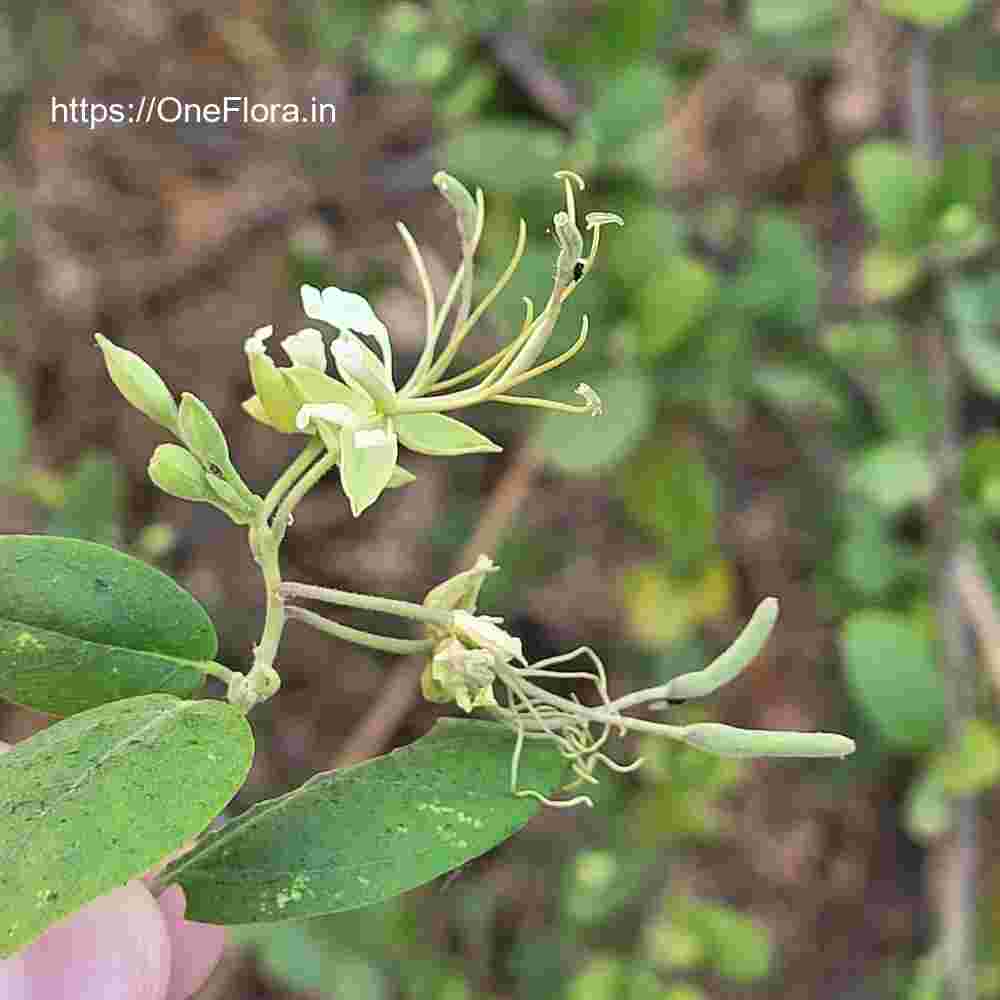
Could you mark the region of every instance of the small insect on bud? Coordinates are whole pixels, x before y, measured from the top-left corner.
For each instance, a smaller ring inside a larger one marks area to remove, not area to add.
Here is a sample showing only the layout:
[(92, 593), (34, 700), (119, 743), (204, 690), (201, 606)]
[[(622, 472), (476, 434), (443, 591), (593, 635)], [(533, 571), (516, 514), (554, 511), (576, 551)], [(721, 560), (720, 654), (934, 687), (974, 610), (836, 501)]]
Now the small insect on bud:
[(586, 264), (583, 259), (578, 259), (574, 265), (573, 270), (573, 278), (574, 282), (578, 282), (582, 277), (585, 271)]
[(211, 497), (211, 491), (204, 470), (196, 458), (185, 448), (172, 444), (164, 444), (156, 448), (149, 462), (148, 471), (151, 480), (163, 491), (172, 496), (191, 501), (203, 501)]
[(137, 354), (117, 346), (98, 332), (95, 339), (103, 354), (108, 373), (118, 389), (129, 402), (148, 417), (172, 433), (177, 433), (178, 419), (178, 407), (171, 393), (157, 372)]

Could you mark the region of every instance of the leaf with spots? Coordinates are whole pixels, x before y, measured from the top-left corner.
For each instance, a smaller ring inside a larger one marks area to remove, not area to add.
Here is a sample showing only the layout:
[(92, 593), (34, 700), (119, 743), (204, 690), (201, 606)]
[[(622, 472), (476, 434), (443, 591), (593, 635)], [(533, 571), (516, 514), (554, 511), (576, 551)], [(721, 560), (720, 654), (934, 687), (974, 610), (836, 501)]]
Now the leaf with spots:
[(9, 956), (32, 941), (49, 926), (94, 899), (142, 873), (205, 829), (242, 785), (253, 757), (253, 738), (245, 717), (222, 701), (187, 701), (156, 694), (111, 703), (56, 723), (0, 757), (0, 957)]
[[(380, 902), (427, 882), (480, 855), (515, 834), (540, 807), (533, 799), (515, 797), (510, 790), (510, 768), (515, 736), (504, 726), (464, 719), (444, 719), (416, 743), (357, 766), (321, 773), (287, 795), (260, 803), (201, 841), (191, 852), (168, 867), (159, 878), (160, 885), (182, 884), (188, 900), (187, 918), (198, 921), (233, 924), (279, 921), (349, 910)], [(550, 795), (562, 782), (565, 762), (547, 743), (527, 742), (519, 767), (519, 786)]]
[(48, 536), (10, 535), (0, 537), (0, 697), (53, 715), (68, 715), (114, 700), (158, 692), (186, 698), (201, 688), (205, 676), (198, 664), (215, 658), (218, 638), (207, 614), (195, 599), (159, 570), (112, 548), (83, 540)]

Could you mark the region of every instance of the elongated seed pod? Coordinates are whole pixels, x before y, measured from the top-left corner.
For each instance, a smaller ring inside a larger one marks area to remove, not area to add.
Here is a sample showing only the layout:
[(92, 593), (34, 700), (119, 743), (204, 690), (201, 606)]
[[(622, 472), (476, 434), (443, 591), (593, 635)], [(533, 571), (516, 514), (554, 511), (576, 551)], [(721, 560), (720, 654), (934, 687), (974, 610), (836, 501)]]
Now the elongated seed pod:
[(740, 729), (717, 723), (700, 723), (683, 727), (681, 739), (688, 744), (726, 757), (844, 757), (854, 752), (855, 742), (844, 735), (822, 732), (810, 732), (751, 730)]
[(767, 597), (759, 604), (749, 622), (734, 642), (708, 666), (699, 671), (683, 674), (673, 679), (665, 686), (664, 699), (669, 702), (680, 701), (706, 696), (738, 676), (759, 653), (770, 634), (778, 616), (778, 600), (773, 597)]

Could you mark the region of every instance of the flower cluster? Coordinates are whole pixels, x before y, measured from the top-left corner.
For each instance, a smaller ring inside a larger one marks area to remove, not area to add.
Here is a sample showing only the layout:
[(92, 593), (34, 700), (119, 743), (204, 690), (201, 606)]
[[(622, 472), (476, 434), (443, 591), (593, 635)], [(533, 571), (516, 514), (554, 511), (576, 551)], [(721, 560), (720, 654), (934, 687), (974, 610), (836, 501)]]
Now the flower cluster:
[[(500, 446), (445, 412), (490, 402), (538, 406), (573, 413), (600, 414), (600, 400), (587, 384), (577, 387), (583, 403), (572, 404), (511, 393), (514, 389), (571, 359), (587, 338), (587, 317), (575, 345), (555, 358), (538, 363), (563, 306), (595, 260), (602, 225), (623, 220), (611, 213), (589, 213), (585, 227), (593, 233), (588, 256), (583, 258), (583, 237), (577, 225), (574, 186), (584, 182), (572, 172), (559, 172), (566, 191), (566, 209), (554, 215), (554, 230), (559, 246), (552, 291), (538, 317), (530, 300), (520, 332), (509, 344), (482, 363), (455, 376), (445, 377), (461, 343), (513, 276), (524, 250), (527, 228), (522, 220), (513, 259), (494, 287), (473, 308), (473, 265), (485, 218), (482, 191), (474, 198), (457, 180), (440, 172), (435, 183), (456, 210), (463, 259), (439, 308), (421, 253), (405, 226), (398, 226), (419, 275), (425, 300), (426, 336), (419, 360), (406, 382), (399, 387), (394, 377), (392, 347), (386, 327), (363, 296), (331, 287), (302, 286), (301, 295), (306, 315), (339, 331), (330, 348), (339, 379), (327, 374), (327, 356), (321, 331), (309, 327), (281, 341), (292, 365), (278, 368), (265, 351), (272, 327), (259, 328), (245, 343), (255, 395), (244, 403), (245, 410), (256, 419), (281, 432), (317, 435), (340, 468), (342, 484), (357, 517), (389, 487), (402, 485), (414, 478), (397, 464), (399, 445), (422, 454), (444, 456), (501, 451)], [(440, 353), (437, 348), (447, 320), (454, 309), (449, 339)], [(447, 391), (478, 378), (478, 384), (456, 391)], [(360, 337), (375, 341), (377, 354)]]

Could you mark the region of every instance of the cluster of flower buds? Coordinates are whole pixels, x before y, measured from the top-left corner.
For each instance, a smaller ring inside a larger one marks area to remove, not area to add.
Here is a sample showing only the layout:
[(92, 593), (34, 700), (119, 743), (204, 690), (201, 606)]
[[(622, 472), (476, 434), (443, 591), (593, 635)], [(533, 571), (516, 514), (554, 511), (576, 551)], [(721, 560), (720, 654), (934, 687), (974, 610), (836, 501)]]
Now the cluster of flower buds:
[(94, 337), (102, 351), (108, 371), (115, 384), (130, 403), (180, 440), (181, 445), (165, 444), (156, 448), (149, 464), (149, 474), (154, 483), (168, 494), (191, 501), (206, 502), (220, 509), (238, 524), (250, 524), (263, 500), (248, 488), (234, 467), (225, 435), (207, 406), (197, 396), (183, 392), (179, 406), (158, 373), (136, 354), (117, 346), (99, 333)]
[[(463, 258), (439, 307), (420, 251), (404, 224), (398, 227), (416, 268), (425, 300), (426, 336), (418, 362), (404, 385), (395, 384), (392, 347), (386, 327), (363, 296), (331, 287), (322, 290), (305, 284), (300, 291), (306, 315), (339, 331), (330, 348), (339, 379), (327, 374), (327, 357), (322, 332), (310, 327), (282, 340), (291, 365), (278, 367), (266, 353), (265, 344), (273, 329), (265, 326), (248, 339), (245, 346), (255, 393), (243, 406), (252, 417), (283, 433), (317, 434), (340, 467), (341, 482), (357, 517), (389, 487), (402, 485), (414, 478), (397, 464), (399, 445), (421, 454), (442, 456), (501, 451), (499, 446), (474, 429), (444, 413), (492, 401), (589, 414), (600, 413), (600, 400), (586, 384), (577, 389), (584, 402), (571, 404), (511, 393), (516, 388), (567, 361), (579, 351), (587, 337), (587, 319), (575, 344), (561, 355), (537, 364), (564, 304), (595, 259), (601, 225), (623, 220), (609, 213), (589, 213), (585, 224), (593, 233), (589, 255), (583, 260), (583, 237), (577, 225), (573, 185), (584, 186), (578, 175), (560, 171), (568, 207), (554, 216), (554, 229), (559, 246), (553, 288), (543, 311), (536, 317), (530, 299), (520, 332), (507, 346), (482, 363), (453, 377), (444, 377), (463, 341), (513, 276), (524, 250), (527, 230), (522, 219), (514, 257), (494, 287), (473, 307), (474, 258), (484, 227), (484, 198), (480, 190), (474, 198), (456, 179), (439, 172), (434, 181), (456, 212)], [(442, 351), (437, 348), (450, 315), (450, 335)], [(456, 391), (448, 390), (479, 378), (478, 384)], [(360, 337), (371, 338), (379, 352), (370, 349)]]
[[(474, 614), (484, 579), (498, 568), (483, 555), (475, 566), (431, 590), (423, 602), (426, 608), (450, 613), (447, 625), (429, 624), (426, 631), (435, 644), (421, 679), (424, 697), (438, 703), (454, 702), (468, 713), (479, 707), (514, 730), (516, 739), (511, 768), (511, 790), (516, 795), (534, 797), (551, 806), (592, 805), (588, 795), (553, 801), (532, 789), (517, 789), (518, 763), (526, 739), (553, 741), (575, 775), (566, 790), (599, 781), (593, 774), (598, 763), (620, 773), (640, 767), (642, 759), (621, 765), (602, 751), (613, 731), (623, 736), (627, 731), (654, 733), (727, 757), (843, 757), (854, 751), (854, 741), (839, 734), (820, 732), (784, 732), (741, 729), (714, 722), (674, 725), (626, 716), (623, 710), (643, 706), (656, 710), (710, 694), (740, 674), (758, 654), (776, 622), (778, 607), (775, 598), (764, 599), (736, 641), (705, 669), (678, 676), (666, 684), (610, 699), (604, 664), (589, 646), (530, 664), (524, 657), (521, 641), (500, 628), (501, 619)], [(585, 680), (593, 686), (600, 703), (594, 706), (553, 694), (539, 683), (548, 680)], [(580, 657), (589, 658), (592, 670), (563, 670), (561, 666)]]

